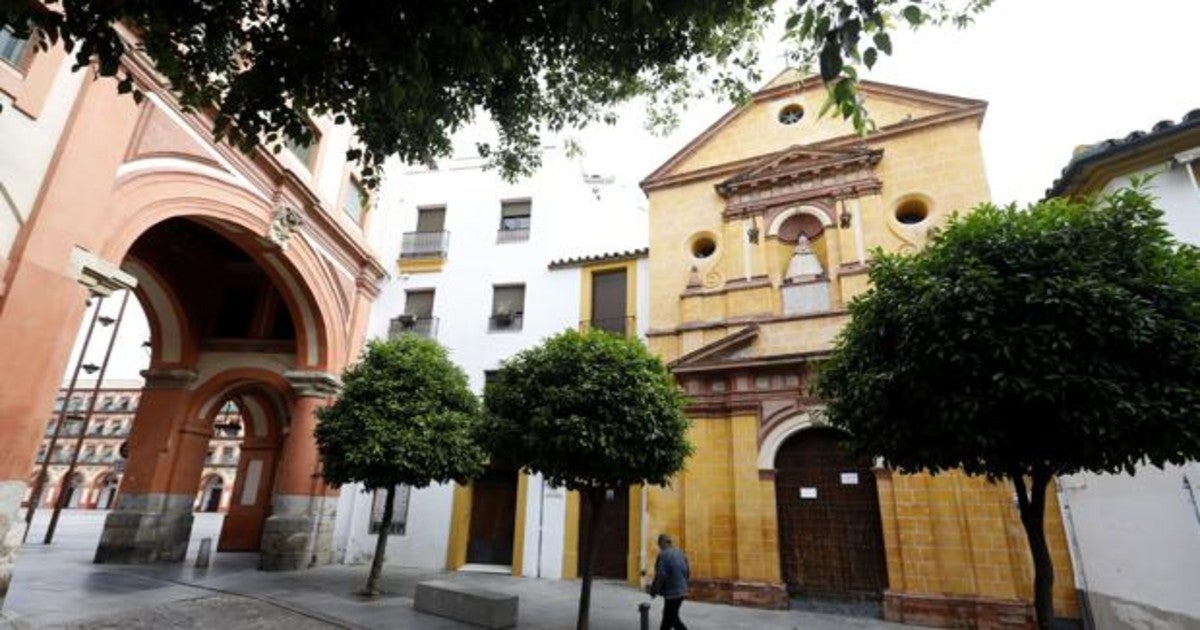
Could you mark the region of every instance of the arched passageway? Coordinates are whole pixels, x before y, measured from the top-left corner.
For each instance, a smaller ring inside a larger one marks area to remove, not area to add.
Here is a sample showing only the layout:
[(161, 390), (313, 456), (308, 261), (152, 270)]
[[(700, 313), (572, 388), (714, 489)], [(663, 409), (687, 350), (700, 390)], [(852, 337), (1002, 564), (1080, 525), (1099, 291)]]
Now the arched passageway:
[[(63, 373), (71, 357), (72, 331), (78, 330), (88, 297), (133, 287), (151, 329), (150, 363), (127, 441), (128, 453), (95, 556), (98, 562), (177, 562), (184, 557), (213, 424), (213, 407), (236, 394), (260, 407), (267, 427), (237, 456), (239, 472), (255, 483), (235, 482), (228, 521), (235, 521), (234, 508), (249, 510), (260, 524), (263, 568), (299, 568), (327, 557), (328, 520), (314, 442), (315, 410), (337, 392), (339, 373), (361, 345), (372, 300), (386, 271), (369, 250), (361, 222), (341, 212), (341, 185), (350, 175), (343, 158), (352, 134), (330, 121), (316, 121), (321, 138), (316, 160), (306, 165), (263, 147), (246, 151), (213, 141), (204, 112), (184, 112), (136, 54), (122, 60), (147, 97), (138, 101), (118, 95), (111, 81), (84, 81), (78, 89), (62, 90), (65, 121), (48, 141), (57, 147), (34, 186), (39, 191), (10, 248), (0, 254), (0, 348), (23, 361), (0, 362), (0, 524), (0, 540), (12, 540), (29, 477)], [(0, 606), (20, 546), (0, 545)]]
[(851, 454), (840, 445), (845, 435), (833, 428), (819, 427), (800, 430), (784, 440), (775, 456), (775, 476), (781, 570), (790, 596), (861, 600), (879, 600), (888, 584), (876, 483), (870, 461)]
[(213, 474), (206, 477), (203, 481), (198, 496), (196, 510), (203, 512), (216, 512), (220, 510), (222, 501), (222, 495), (224, 491), (224, 480), (218, 475)]

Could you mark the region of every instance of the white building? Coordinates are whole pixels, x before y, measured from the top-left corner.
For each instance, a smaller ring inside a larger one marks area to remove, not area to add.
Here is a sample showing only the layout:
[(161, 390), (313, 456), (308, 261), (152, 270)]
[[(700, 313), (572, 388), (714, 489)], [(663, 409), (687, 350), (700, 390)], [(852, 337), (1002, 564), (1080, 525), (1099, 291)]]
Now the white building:
[[(477, 158), (446, 160), (433, 169), (391, 165), (377, 201), (372, 230), (374, 246), (393, 273), (373, 307), (368, 336), (381, 337), (403, 329), (436, 338), (468, 376), (473, 390), (482, 393), (486, 375), (515, 353), (565, 329), (596, 326), (643, 335), (648, 317), (646, 259), (648, 238), (645, 199), (635, 184), (587, 171), (582, 159), (567, 157), (561, 148), (545, 147), (542, 167), (534, 176), (509, 184)], [(575, 576), (579, 535), (579, 504), (560, 489), (543, 486), (539, 477), (508, 472), (489, 475), (466, 488), (451, 484), (401, 491), (386, 560), (392, 564), (430, 569), (474, 568), (550, 578)], [(347, 563), (368, 562), (375, 548), (373, 496), (346, 486), (339, 501), (335, 539), (336, 552)], [(618, 552), (620, 577), (625, 578), (627, 555), (644, 547), (636, 539)], [(626, 510), (612, 510), (615, 520), (628, 517), (628, 506), (641, 504), (639, 497), (614, 497)]]
[[(1072, 543), (1077, 585), (1085, 592), (1088, 611), (1095, 628), (1200, 628), (1200, 484), (1200, 463), (1192, 462), (1182, 466), (1141, 466), (1134, 475), (1081, 473), (1060, 479), (1060, 500)], [(1154, 175), (1149, 185), (1170, 229), (1183, 243), (1200, 244), (1200, 108), (1189, 113), (1178, 123), (1160, 122), (1147, 132), (1135, 132), (1120, 140), (1111, 140), (1082, 149), (1073, 158), (1048, 194), (1063, 195), (1111, 191), (1129, 184), (1134, 176)]]

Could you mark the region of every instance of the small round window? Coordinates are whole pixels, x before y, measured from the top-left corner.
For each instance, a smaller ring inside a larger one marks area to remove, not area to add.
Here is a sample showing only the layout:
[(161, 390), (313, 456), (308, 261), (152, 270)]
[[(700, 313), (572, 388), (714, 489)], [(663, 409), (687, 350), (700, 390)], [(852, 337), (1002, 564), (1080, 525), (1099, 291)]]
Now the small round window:
[(694, 258), (699, 259), (706, 259), (713, 255), (716, 249), (716, 241), (710, 236), (704, 234), (693, 239), (691, 243), (691, 252)]
[(797, 123), (803, 118), (804, 110), (800, 104), (792, 103), (782, 108), (778, 115), (779, 122), (786, 125), (791, 125)]
[(919, 224), (927, 218), (929, 213), (928, 205), (922, 199), (909, 199), (899, 204), (895, 211), (895, 217), (898, 222), (905, 225), (912, 225)]

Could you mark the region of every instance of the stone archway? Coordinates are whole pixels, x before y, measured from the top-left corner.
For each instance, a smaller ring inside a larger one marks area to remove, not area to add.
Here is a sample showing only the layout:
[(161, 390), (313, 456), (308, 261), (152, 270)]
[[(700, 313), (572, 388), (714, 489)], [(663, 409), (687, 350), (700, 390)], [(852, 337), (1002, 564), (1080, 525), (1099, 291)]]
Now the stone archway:
[[(264, 544), (263, 568), (296, 568), (324, 556), (313, 551), (319, 534), (293, 535), (324, 518), (325, 488), (313, 476), (317, 460), (312, 433), (315, 409), (336, 393), (337, 375), (359, 347), (384, 269), (371, 253), (361, 226), (341, 215), (336, 192), (327, 191), (324, 174), (345, 176), (344, 165), (332, 158), (302, 174), (264, 148), (246, 151), (212, 141), (204, 114), (181, 112), (148, 67), (134, 72), (147, 97), (139, 103), (117, 94), (111, 82), (84, 82), (54, 143), (58, 147), (41, 177), (40, 192), (13, 245), (0, 259), (0, 348), (30, 361), (0, 363), (0, 493), (0, 605), (19, 549), (10, 542), (46, 420), (71, 353), (71, 330), (78, 329), (88, 296), (134, 287), (151, 327), (151, 360), (145, 387), (128, 442), (130, 455), (95, 558), (102, 562), (150, 562), (182, 559), (205, 449), (197, 447), (212, 430), (201, 413), (207, 386), (229, 374), (254, 369), (271, 376), (256, 381), (259, 392), (244, 394), (270, 410), (272, 421), (290, 432), (274, 429), (275, 476), (263, 482), (262, 505), (274, 505), (263, 524), (263, 540), (288, 539), (292, 545)], [(329, 134), (322, 155), (341, 155), (342, 135)], [(212, 386), (227, 391), (233, 382)]]

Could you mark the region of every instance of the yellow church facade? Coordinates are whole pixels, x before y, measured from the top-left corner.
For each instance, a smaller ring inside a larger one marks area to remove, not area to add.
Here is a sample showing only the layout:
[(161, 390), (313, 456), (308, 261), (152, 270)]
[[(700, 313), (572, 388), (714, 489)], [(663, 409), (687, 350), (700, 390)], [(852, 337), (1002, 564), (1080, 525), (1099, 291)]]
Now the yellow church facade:
[[(851, 456), (836, 446), (840, 435), (823, 422), (823, 403), (809, 393), (816, 361), (827, 354), (847, 318), (846, 304), (865, 289), (872, 250), (915, 251), (950, 214), (990, 199), (979, 140), (985, 102), (868, 82), (860, 88), (878, 129), (863, 139), (845, 121), (817, 116), (826, 94), (820, 83), (787, 71), (710, 127), (641, 183), (650, 200), (649, 347), (667, 362), (688, 395), (695, 454), (670, 486), (646, 490), (644, 552), (653, 567), (655, 533), (676, 535), (691, 560), (693, 598), (783, 608), (792, 597), (881, 600), (887, 619), (959, 627), (1026, 627), (1032, 622), (1032, 570), (1011, 487), (957, 474), (902, 475)], [(1066, 538), (1056, 504), (1047, 509), (1047, 529), (1056, 569), (1055, 604), (1058, 616), (1079, 617)]]

